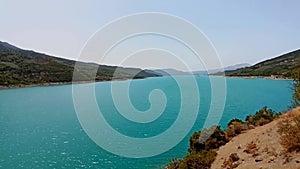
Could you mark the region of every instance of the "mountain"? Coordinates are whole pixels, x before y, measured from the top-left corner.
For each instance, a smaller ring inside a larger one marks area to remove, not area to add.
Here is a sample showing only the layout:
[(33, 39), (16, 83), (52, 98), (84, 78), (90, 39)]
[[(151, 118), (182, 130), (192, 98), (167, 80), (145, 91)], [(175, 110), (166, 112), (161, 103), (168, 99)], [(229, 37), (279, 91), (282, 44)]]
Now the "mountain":
[(290, 73), (295, 69), (300, 67), (300, 49), (293, 51), (274, 58), (258, 63), (252, 66), (239, 69), (235, 70), (225, 71), (226, 76), (273, 76), (286, 77), (290, 77)]
[(174, 69), (154, 69), (156, 70), (152, 70), (157, 74), (158, 74), (162, 76), (178, 75), (191, 75), (191, 73), (178, 70)]
[(234, 70), (247, 67), (252, 66), (250, 64), (246, 63), (240, 63), (242, 64), (238, 64), (230, 66), (225, 67), (224, 70), (227, 71)]
[[(156, 69), (152, 71), (156, 72), (155, 73), (163, 76), (178, 75), (191, 75), (208, 76), (206, 75), (217, 73), (222, 71), (222, 69), (212, 69), (207, 71), (203, 70), (188, 72), (178, 70), (174, 69)], [(224, 67), (223, 70), (235, 70), (239, 68), (243, 68), (251, 65), (249, 64), (244, 63), (242, 64), (238, 64), (230, 66)]]
[[(29, 50), (24, 50), (14, 46), (8, 43), (0, 41), (0, 87), (21, 86), (42, 84), (53, 83), (67, 83), (72, 82), (74, 67), (76, 61), (55, 57)], [(105, 81), (115, 79), (127, 79), (132, 77), (137, 78), (141, 78), (161, 76), (150, 70), (146, 71), (141, 69), (135, 68), (127, 68), (112, 66), (100, 65), (93, 63), (77, 62), (77, 64), (80, 68), (79, 76), (75, 81), (90, 81), (94, 79), (89, 75), (92, 70), (98, 69), (95, 79), (97, 81)], [(116, 68), (119, 70), (115, 73)]]
[(234, 70), (247, 67), (251, 65), (247, 63), (241, 63), (243, 64), (238, 64), (230, 66), (225, 67), (222, 69), (211, 69), (207, 71), (202, 70), (198, 71), (193, 71), (193, 74), (196, 75), (206, 75), (215, 74), (217, 73), (222, 74), (222, 71), (227, 71)]

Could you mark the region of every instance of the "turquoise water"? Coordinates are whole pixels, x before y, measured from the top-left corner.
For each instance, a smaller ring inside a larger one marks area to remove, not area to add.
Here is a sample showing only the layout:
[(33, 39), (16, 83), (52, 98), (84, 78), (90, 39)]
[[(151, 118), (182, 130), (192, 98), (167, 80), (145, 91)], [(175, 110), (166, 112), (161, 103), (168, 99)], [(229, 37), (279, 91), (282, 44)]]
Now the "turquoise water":
[[(110, 153), (97, 146), (84, 132), (79, 123), (74, 109), (72, 97), (72, 85), (44, 87), (36, 87), (4, 90), (0, 90), (0, 168), (101, 168), (105, 169), (116, 168), (128, 168), (137, 169), (146, 168), (152, 169), (159, 168), (163, 166), (174, 157), (183, 157), (187, 150), (189, 136), (194, 132), (201, 129), (205, 120), (210, 104), (210, 83), (208, 77), (197, 77), (197, 82), (199, 86), (200, 98), (201, 99), (198, 117), (194, 126), (188, 135), (174, 148), (160, 155), (154, 157), (139, 159), (124, 158)], [(139, 124), (127, 120), (119, 114), (113, 103), (110, 92), (110, 82), (102, 82), (96, 84), (96, 95), (99, 106), (104, 116), (111, 126), (119, 132), (125, 135), (138, 138), (149, 137), (156, 135), (168, 129), (177, 117), (180, 106), (180, 95), (179, 88), (171, 77), (163, 77), (161, 78), (151, 78), (131, 81), (130, 89), (130, 97), (133, 104), (136, 108), (142, 111), (148, 109), (150, 105), (148, 99), (149, 92), (154, 89), (160, 89), (164, 91), (168, 100), (166, 109), (162, 115), (155, 121), (148, 124)], [(292, 81), (282, 80), (252, 79), (227, 78), (227, 96), (225, 108), (220, 124), (223, 128), (233, 118), (238, 118), (243, 119), (248, 115), (254, 113), (265, 105), (276, 111), (283, 111), (290, 105), (292, 93), (291, 86)], [(161, 148), (157, 146), (146, 148), (157, 149)], [(164, 144), (169, 144), (167, 139)], [(115, 83), (124, 83), (122, 82), (112, 82)]]

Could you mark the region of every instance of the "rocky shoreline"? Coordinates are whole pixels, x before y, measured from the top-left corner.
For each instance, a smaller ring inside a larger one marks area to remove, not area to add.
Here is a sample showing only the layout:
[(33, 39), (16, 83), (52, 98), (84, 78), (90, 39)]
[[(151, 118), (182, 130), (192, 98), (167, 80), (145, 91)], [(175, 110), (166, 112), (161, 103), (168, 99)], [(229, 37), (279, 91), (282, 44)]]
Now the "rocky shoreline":
[(290, 78), (286, 78), (274, 76), (226, 76), (224, 77), (231, 78), (237, 78), (252, 79), (259, 79), (257, 78), (263, 79), (278, 80), (294, 80)]

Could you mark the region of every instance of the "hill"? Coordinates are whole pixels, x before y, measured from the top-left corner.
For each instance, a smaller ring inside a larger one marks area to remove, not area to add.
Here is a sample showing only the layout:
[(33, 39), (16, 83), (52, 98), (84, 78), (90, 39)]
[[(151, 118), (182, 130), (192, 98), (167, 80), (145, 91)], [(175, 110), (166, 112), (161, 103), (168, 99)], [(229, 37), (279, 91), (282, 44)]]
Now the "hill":
[(295, 69), (300, 67), (300, 49), (293, 51), (277, 57), (261, 62), (249, 67), (241, 68), (241, 69), (225, 71), (226, 76), (276, 76), (285, 78), (289, 78), (290, 77), (290, 73)]
[(237, 119), (232, 119), (228, 124), (226, 130), (222, 130), (219, 126), (213, 126), (209, 128), (205, 128), (200, 131), (194, 133), (190, 138), (188, 152), (183, 159), (173, 159), (164, 169), (205, 169), (209, 168), (214, 169), (277, 169), (285, 168), (292, 169), (300, 169), (300, 107), (294, 109), (283, 113), (277, 113), (265, 107), (251, 115), (246, 117), (245, 121)]
[[(55, 83), (68, 83), (72, 82), (72, 79), (74, 68), (76, 61), (55, 57), (29, 50), (24, 50), (9, 44), (5, 42), (0, 42), (0, 87), (7, 87), (20, 86), (33, 85)], [(112, 80), (113, 77), (117, 79), (126, 79), (134, 76), (134, 78), (143, 78), (157, 76), (161, 76), (150, 70), (145, 71), (145, 70), (134, 68), (126, 68), (113, 66), (99, 65), (94, 63), (76, 62), (80, 67), (80, 78), (76, 79), (78, 81), (89, 81), (93, 79), (88, 76), (89, 72), (98, 68), (95, 80), (98, 81), (103, 81)], [(118, 71), (114, 76), (114, 72), (118, 67)]]
[(291, 119), (300, 115), (300, 107), (299, 107), (285, 114), (284, 114), (278, 119), (268, 124), (247, 131), (235, 137), (229, 142), (225, 145), (220, 147), (220, 148), (217, 152), (217, 156), (214, 162), (211, 167), (213, 169), (219, 169), (224, 168), (224, 161), (229, 158), (231, 154), (235, 154), (234, 166), (236, 166), (232, 168), (241, 169), (265, 168), (274, 169), (280, 169), (284, 168), (291, 169), (300, 169), (300, 156), (299, 152), (289, 152), (287, 153), (281, 143), (280, 135), (278, 132), (279, 125), (281, 120)]
[(171, 76), (176, 75), (174, 76), (179, 75), (191, 75), (191, 73), (189, 72), (182, 71), (174, 69), (157, 69), (153, 70), (154, 72), (160, 75), (165, 76)]
[(174, 69), (157, 69), (153, 70), (155, 73), (163, 76), (178, 75), (188, 75), (205, 76), (209, 76), (207, 75), (213, 74), (219, 72), (223, 70), (235, 70), (239, 68), (243, 68), (251, 65), (244, 63), (242, 64), (238, 64), (230, 66), (225, 67), (222, 69), (216, 69), (204, 70), (200, 70), (189, 72), (182, 71)]
[(225, 71), (229, 71), (238, 69), (243, 68), (250, 66), (250, 64), (244, 63), (240, 64), (238, 64), (225, 67), (222, 69), (212, 69), (205, 71), (204, 70), (196, 71), (193, 72), (194, 75), (209, 75), (213, 74), (212, 75), (217, 73), (221, 74), (221, 75), (224, 73), (218, 73), (220, 72)]

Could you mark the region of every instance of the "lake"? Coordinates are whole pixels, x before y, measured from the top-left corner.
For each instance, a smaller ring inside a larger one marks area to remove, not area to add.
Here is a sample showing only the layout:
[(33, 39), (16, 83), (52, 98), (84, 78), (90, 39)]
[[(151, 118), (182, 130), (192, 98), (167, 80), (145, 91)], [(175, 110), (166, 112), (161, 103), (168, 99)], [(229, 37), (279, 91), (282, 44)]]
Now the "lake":
[[(77, 118), (73, 103), (72, 94), (72, 85), (22, 88), (0, 90), (0, 168), (98, 168), (105, 169), (118, 168), (143, 169), (141, 168), (153, 169), (160, 168), (176, 157), (181, 158), (186, 154), (188, 146), (188, 141), (193, 132), (200, 130), (202, 128), (208, 113), (211, 101), (211, 96), (210, 82), (208, 77), (196, 77), (200, 96), (200, 103), (199, 112), (195, 123), (190, 131), (187, 135), (180, 143), (170, 150), (154, 157), (144, 158), (128, 158), (115, 155), (101, 148), (90, 139), (82, 128)], [(95, 84), (95, 91), (98, 105), (105, 118), (112, 128), (126, 136), (141, 138), (151, 137), (159, 134), (167, 130), (173, 123), (176, 119), (180, 108), (181, 97), (179, 88), (172, 77), (161, 77), (157, 78), (152, 78), (136, 80), (132, 81), (129, 89), (129, 95), (132, 103), (137, 110), (144, 111), (150, 108), (150, 104), (148, 100), (149, 94), (153, 89), (159, 89), (164, 91), (167, 100), (166, 107), (162, 115), (154, 121), (149, 123), (136, 123), (128, 120), (118, 113), (111, 95), (111, 83), (126, 83), (126, 81), (104, 82), (99, 82)], [(234, 78), (226, 78), (227, 84), (227, 94), (225, 108), (219, 124), (223, 129), (232, 118), (239, 118), (244, 120), (247, 115), (254, 113), (264, 106), (267, 106), (276, 111), (281, 111), (286, 110), (291, 103), (292, 93), (292, 81), (286, 80), (252, 79)], [(145, 147), (145, 150), (152, 149), (160, 149), (160, 144), (153, 147)], [(171, 140), (166, 139), (163, 144), (168, 144)], [(184, 114), (189, 117), (189, 111)], [(88, 84), (78, 84), (81, 85), (90, 85)]]

